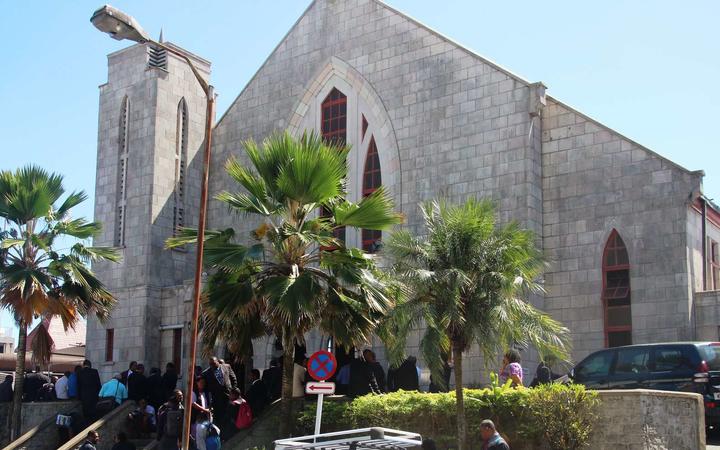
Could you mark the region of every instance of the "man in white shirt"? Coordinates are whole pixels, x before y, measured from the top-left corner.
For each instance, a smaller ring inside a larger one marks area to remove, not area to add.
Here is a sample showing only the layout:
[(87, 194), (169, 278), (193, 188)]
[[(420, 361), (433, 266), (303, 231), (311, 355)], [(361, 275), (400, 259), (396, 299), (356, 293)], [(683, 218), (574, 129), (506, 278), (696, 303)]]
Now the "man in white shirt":
[(71, 372), (67, 371), (55, 384), (56, 399), (61, 400), (69, 400), (68, 389), (68, 383)]

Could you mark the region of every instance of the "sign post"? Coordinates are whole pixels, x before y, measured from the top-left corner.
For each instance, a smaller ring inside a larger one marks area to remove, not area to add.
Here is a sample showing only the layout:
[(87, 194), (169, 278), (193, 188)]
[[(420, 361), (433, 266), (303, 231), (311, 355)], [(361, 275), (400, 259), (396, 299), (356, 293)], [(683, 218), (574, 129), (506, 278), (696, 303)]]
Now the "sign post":
[(314, 352), (310, 357), (307, 364), (308, 374), (318, 382), (311, 382), (306, 384), (306, 393), (311, 394), (318, 394), (316, 413), (315, 430), (316, 435), (320, 434), (323, 403), (324, 394), (333, 394), (335, 390), (335, 384), (324, 382), (328, 379), (332, 377), (337, 369), (337, 362), (333, 354), (327, 351), (321, 351)]

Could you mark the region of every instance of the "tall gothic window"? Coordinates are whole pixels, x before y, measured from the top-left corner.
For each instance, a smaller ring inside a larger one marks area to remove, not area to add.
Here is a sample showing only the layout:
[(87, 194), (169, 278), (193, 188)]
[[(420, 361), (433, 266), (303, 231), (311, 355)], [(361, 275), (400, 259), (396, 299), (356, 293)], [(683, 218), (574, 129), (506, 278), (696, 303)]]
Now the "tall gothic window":
[(125, 246), (125, 232), (127, 193), (127, 181), (129, 146), (129, 114), (130, 106), (128, 97), (126, 96), (122, 99), (119, 121), (118, 144), (118, 154), (119, 156), (117, 180), (116, 219), (114, 245), (120, 247)]
[(616, 230), (613, 230), (606, 244), (603, 256), (603, 291), (602, 295), (605, 321), (605, 338), (607, 347), (613, 347), (632, 344), (631, 296), (629, 259), (626, 247), (622, 239)]
[[(334, 87), (321, 104), (321, 133), (324, 140), (328, 143), (344, 146), (347, 138), (347, 97), (341, 92)], [(346, 236), (345, 227), (335, 229), (334, 234), (337, 239), (344, 241)], [(326, 216), (330, 213), (324, 209), (321, 212), (322, 216)]]
[(322, 104), (322, 136), (328, 142), (336, 143), (338, 145), (344, 145), (347, 137), (347, 97), (334, 87)]
[[(363, 197), (369, 196), (379, 188), (382, 184), (380, 162), (375, 141), (373, 136), (371, 136), (364, 167), (362, 191)], [(378, 250), (380, 241), (383, 233), (379, 230), (370, 230), (362, 229), (362, 246), (363, 250), (369, 253), (373, 253)]]
[(184, 98), (179, 101), (178, 109), (176, 134), (175, 165), (175, 172), (173, 202), (173, 235), (177, 235), (178, 230), (185, 226), (184, 206), (185, 192), (185, 183), (188, 135), (188, 115), (186, 102)]

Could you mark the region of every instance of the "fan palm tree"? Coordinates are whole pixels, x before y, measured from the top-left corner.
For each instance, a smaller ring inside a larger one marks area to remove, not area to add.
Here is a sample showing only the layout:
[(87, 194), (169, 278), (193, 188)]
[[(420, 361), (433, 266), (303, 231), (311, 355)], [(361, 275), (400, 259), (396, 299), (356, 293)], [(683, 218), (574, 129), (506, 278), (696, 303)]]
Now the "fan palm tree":
[[(0, 218), (4, 219), (0, 239), (0, 306), (12, 314), (19, 328), (11, 431), (14, 438), (19, 435), (28, 328), (32, 321), (41, 317), (58, 316), (66, 329), (73, 327), (80, 318), (94, 312), (103, 321), (115, 303), (115, 299), (95, 276), (89, 267), (90, 262), (96, 260), (118, 261), (118, 255), (113, 248), (85, 246), (82, 241), (92, 238), (101, 230), (101, 224), (80, 218), (70, 219), (70, 210), (88, 198), (84, 192), (73, 192), (60, 201), (64, 193), (62, 176), (49, 173), (36, 166), (28, 166), (17, 170), (0, 172)], [(48, 363), (51, 349), (36, 347), (35, 359)], [(57, 248), (67, 244), (68, 239), (78, 241), (65, 250)]]
[[(382, 187), (356, 204), (345, 199), (346, 162), (347, 148), (328, 143), (311, 133), (297, 140), (286, 133), (270, 137), (259, 146), (253, 141), (246, 142), (244, 148), (253, 170), (245, 167), (235, 158), (227, 162), (226, 171), (241, 188), (238, 192), (222, 192), (215, 198), (228, 205), (230, 212), (257, 217), (261, 224), (248, 236), (238, 236), (233, 229), (206, 232), (205, 262), (212, 274), (207, 283), (203, 306), (203, 340), (206, 347), (212, 347), (219, 338), (237, 355), (247, 355), (253, 339), (271, 332), (281, 339), (283, 346), (282, 409), (281, 434), (287, 434), (290, 426), (294, 348), (295, 342), (302, 342), (306, 333), (315, 328), (334, 337), (336, 343), (348, 346), (357, 345), (367, 341), (382, 317), (392, 308), (392, 301), (388, 291), (390, 284), (376, 268), (374, 257), (356, 248), (348, 248), (336, 235), (341, 227), (383, 230), (401, 222), (402, 218), (393, 211), (393, 203)], [(184, 229), (178, 237), (167, 239), (166, 247), (180, 246), (197, 241), (197, 230)]]
[(425, 327), (419, 346), (435, 380), (442, 380), (443, 361), (441, 356), (451, 351), (454, 364), (457, 416), (458, 449), (465, 449), (465, 420), (462, 372), (463, 354), (473, 343), (478, 345), (486, 363), (495, 359), (499, 351), (515, 345), (533, 345), (544, 353), (567, 358), (568, 330), (521, 298), (524, 292), (539, 292), (542, 288), (535, 282), (544, 266), (540, 253), (534, 243), (534, 235), (529, 231), (521, 229), (514, 223), (503, 226), (497, 225), (493, 206), (490, 202), (471, 199), (461, 205), (450, 205), (444, 202), (431, 202), (421, 207), (428, 236), (420, 239), (403, 230), (394, 233), (385, 247), (396, 276), (404, 281), (410, 292), (403, 303), (398, 303), (379, 333), (388, 346), (392, 361), (402, 360), (406, 337), (409, 331), (419, 326)]

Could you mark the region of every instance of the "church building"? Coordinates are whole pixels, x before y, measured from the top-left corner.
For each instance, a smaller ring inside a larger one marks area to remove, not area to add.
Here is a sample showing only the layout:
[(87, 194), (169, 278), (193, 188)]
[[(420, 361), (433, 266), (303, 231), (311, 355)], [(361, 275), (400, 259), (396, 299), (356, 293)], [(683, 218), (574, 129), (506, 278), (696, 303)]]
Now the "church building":
[[(348, 194), (354, 202), (381, 185), (388, 189), (411, 232), (423, 233), (418, 203), (441, 197), (459, 203), (471, 196), (495, 200), (501, 222), (513, 220), (534, 231), (550, 264), (542, 280), (546, 293), (532, 301), (570, 329), (575, 362), (597, 349), (627, 344), (685, 340), (717, 340), (720, 321), (720, 209), (705, 196), (702, 187), (703, 172), (688, 170), (556, 99), (542, 82), (524, 79), (378, 0), (314, 0), (215, 124), (210, 173), (210, 196), (237, 188), (223, 169), (229, 157), (244, 158), (243, 142), (250, 138), (260, 141), (272, 133), (285, 130), (299, 137), (307, 129), (350, 144)], [(105, 380), (124, 369), (132, 359), (150, 367), (164, 367), (168, 361), (187, 367), (195, 247), (165, 251), (164, 242), (179, 226), (197, 226), (199, 205), (206, 98), (185, 61), (154, 46), (137, 44), (108, 55), (108, 81), (100, 87), (100, 97), (95, 218), (106, 225), (96, 244), (121, 247), (122, 263), (99, 263), (94, 268), (119, 301), (107, 324), (88, 318), (87, 353)], [(242, 237), (258, 225), (251, 220), (231, 215), (222, 203), (211, 200), (208, 212), (208, 229), (234, 227)], [(384, 233), (346, 231), (346, 243), (375, 253)], [(467, 382), (478, 382), (486, 371), (478, 354), (471, 352), (464, 367)], [(264, 369), (273, 351), (272, 338), (255, 342), (253, 365)], [(210, 80), (211, 63), (166, 41), (191, 59), (203, 76)], [(409, 342), (408, 354), (419, 355), (417, 337)], [(309, 353), (322, 345), (319, 336), (307, 342)], [(382, 360), (382, 343), (370, 342)]]

